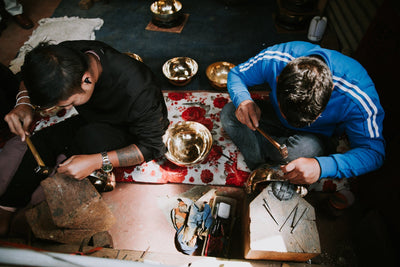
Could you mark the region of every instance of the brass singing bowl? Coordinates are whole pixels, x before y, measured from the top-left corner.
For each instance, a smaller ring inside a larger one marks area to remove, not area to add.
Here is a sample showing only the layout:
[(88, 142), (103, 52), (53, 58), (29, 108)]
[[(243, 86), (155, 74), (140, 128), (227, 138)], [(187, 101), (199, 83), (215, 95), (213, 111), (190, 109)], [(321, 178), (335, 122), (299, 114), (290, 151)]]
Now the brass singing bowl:
[(165, 62), (162, 68), (163, 73), (166, 78), (174, 85), (181, 86), (188, 84), (191, 80), (198, 70), (198, 65), (196, 61), (188, 57), (175, 57)]
[(283, 171), (272, 168), (266, 164), (251, 172), (247, 181), (245, 188), (246, 192), (249, 194), (255, 191), (257, 184), (264, 182), (279, 181), (285, 181), (287, 180), (283, 178)]
[(151, 4), (150, 9), (153, 14), (162, 15), (170, 15), (178, 12), (182, 9), (182, 5), (179, 1), (173, 0), (158, 0), (160, 1), (156, 1)]
[(182, 5), (179, 1), (171, 0), (158, 0), (160, 1), (156, 1), (151, 4), (150, 9), (152, 13), (152, 18), (155, 23), (155, 24), (166, 25), (180, 19), (182, 15)]
[(201, 163), (208, 155), (212, 147), (213, 140), (210, 132), (203, 124), (192, 121), (182, 121), (184, 122), (179, 122), (170, 126), (163, 137), (163, 141), (167, 148), (167, 152), (165, 156), (168, 160), (179, 166), (193, 166)]
[[(251, 172), (245, 186), (245, 191), (249, 194), (250, 194), (256, 191), (256, 188), (258, 184), (266, 182), (284, 182), (288, 181), (282, 176), (284, 175), (282, 171), (278, 169), (274, 168), (272, 168), (269, 164), (265, 164)], [(300, 197), (305, 197), (303, 196), (307, 195), (308, 191), (306, 187), (302, 185), (296, 185), (295, 191), (299, 194)]]
[(134, 53), (130, 52), (125, 52), (125, 54), (131, 57), (132, 58), (133, 58), (138, 61), (143, 62), (142, 58), (138, 55)]
[(227, 88), (227, 79), (229, 71), (236, 66), (233, 64), (228, 62), (220, 61), (222, 62), (217, 62), (213, 63), (207, 67), (206, 71), (206, 75), (210, 83), (214, 88), (219, 90), (223, 90)]

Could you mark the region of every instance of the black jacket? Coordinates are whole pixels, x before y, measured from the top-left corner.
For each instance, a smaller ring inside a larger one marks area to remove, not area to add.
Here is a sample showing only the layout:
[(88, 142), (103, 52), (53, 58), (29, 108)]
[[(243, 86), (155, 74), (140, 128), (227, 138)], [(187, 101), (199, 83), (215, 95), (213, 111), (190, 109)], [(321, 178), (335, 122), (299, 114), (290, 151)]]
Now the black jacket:
[(93, 94), (88, 102), (83, 105), (75, 107), (81, 116), (86, 120), (90, 122), (97, 122), (108, 123), (117, 127), (121, 127), (132, 135), (136, 144), (144, 156), (145, 162), (161, 156), (166, 152), (162, 137), (169, 124), (166, 107), (162, 92), (158, 84), (156, 84), (154, 75), (146, 65), (118, 51), (106, 44), (99, 41), (66, 41), (59, 45), (67, 46), (84, 52), (92, 50), (99, 56), (103, 70), (95, 86)]

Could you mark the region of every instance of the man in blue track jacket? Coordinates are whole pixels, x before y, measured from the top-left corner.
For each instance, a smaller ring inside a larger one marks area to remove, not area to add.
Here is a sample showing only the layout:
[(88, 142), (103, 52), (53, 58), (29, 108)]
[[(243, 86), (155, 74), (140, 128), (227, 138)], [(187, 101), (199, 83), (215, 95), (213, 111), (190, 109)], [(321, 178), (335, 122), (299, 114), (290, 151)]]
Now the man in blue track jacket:
[[(380, 103), (374, 84), (364, 68), (355, 60), (336, 51), (324, 49), (317, 45), (305, 42), (295, 41), (272, 46), (231, 70), (228, 76), (228, 90), (233, 101), (225, 106), (221, 114), (222, 126), (242, 153), (249, 168), (254, 169), (267, 162), (277, 164), (285, 174), (285, 178), (294, 184), (313, 184), (321, 178), (346, 178), (361, 175), (379, 168), (383, 163), (385, 155), (385, 143), (382, 133), (384, 111)], [(260, 102), (251, 98), (248, 88), (267, 83), (271, 89), (269, 100)], [(287, 146), (289, 157), (284, 160), (276, 148), (255, 129), (260, 128), (278, 142)], [(351, 149), (344, 153), (337, 153), (333, 144), (334, 137), (346, 134)]]

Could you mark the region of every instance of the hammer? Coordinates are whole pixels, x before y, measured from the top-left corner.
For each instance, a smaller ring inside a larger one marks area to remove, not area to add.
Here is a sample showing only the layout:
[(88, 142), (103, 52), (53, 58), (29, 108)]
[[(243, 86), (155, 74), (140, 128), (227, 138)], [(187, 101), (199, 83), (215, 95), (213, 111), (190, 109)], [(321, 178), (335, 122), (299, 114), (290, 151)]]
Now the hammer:
[(51, 170), (51, 168), (47, 167), (44, 163), (42, 159), (39, 154), (34, 145), (28, 136), (26, 136), (26, 142), (36, 161), (38, 164), (39, 165), (35, 168), (35, 172), (44, 175), (49, 175)]
[(272, 138), (259, 128), (256, 128), (258, 132), (259, 132), (274, 146), (278, 149), (283, 159), (286, 159), (288, 156), (288, 152), (287, 148), (285, 144), (281, 145)]

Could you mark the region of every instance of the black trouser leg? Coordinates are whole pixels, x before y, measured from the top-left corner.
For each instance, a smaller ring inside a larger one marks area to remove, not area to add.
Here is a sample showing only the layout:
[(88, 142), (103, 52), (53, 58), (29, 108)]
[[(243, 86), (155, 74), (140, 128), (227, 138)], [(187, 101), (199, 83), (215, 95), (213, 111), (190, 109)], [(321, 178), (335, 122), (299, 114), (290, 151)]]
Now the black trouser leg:
[[(64, 154), (68, 157), (79, 154), (88, 154), (117, 149), (128, 145), (134, 141), (128, 133), (126, 129), (117, 128), (108, 124), (96, 123), (88, 123), (79, 116), (76, 116), (47, 128), (41, 130), (33, 135), (31, 139), (36, 148), (46, 165), (54, 168), (57, 158), (60, 154)], [(23, 159), (17, 171), (4, 194), (0, 198), (0, 205), (11, 207), (22, 207), (29, 203), (32, 194), (39, 185), (41, 181), (47, 177), (35, 173), (34, 170), (37, 164), (29, 149), (25, 154)]]

